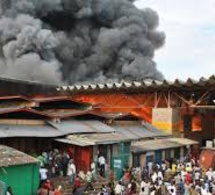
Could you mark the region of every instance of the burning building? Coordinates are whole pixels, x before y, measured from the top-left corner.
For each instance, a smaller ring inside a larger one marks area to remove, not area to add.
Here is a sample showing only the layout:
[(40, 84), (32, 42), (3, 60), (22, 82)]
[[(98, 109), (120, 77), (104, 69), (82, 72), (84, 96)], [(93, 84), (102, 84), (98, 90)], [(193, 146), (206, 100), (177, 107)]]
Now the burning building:
[[(166, 81), (148, 80), (129, 82), (125, 82), (109, 84), (62, 86), (47, 85), (29, 82), (22, 82), (14, 80), (6, 80), (2, 79), (2, 87), (0, 101), (0, 122), (1, 144), (12, 146), (20, 150), (30, 153), (34, 150), (41, 151), (46, 147), (64, 147), (73, 151), (75, 155), (81, 162), (79, 169), (84, 169), (89, 166), (90, 162), (95, 157), (97, 149), (102, 148), (108, 156), (109, 163), (113, 163), (117, 156), (116, 163), (125, 158), (126, 162), (131, 161), (135, 162), (137, 165), (155, 157), (159, 163), (164, 157), (174, 157), (179, 154), (183, 155), (187, 146), (197, 143), (181, 139), (180, 137), (185, 137), (194, 139), (201, 143), (214, 137), (214, 86), (215, 82), (214, 75), (208, 79), (201, 79), (197, 82), (190, 79), (185, 82), (176, 80), (173, 82)], [(169, 145), (163, 144), (162, 151), (154, 147), (154, 143), (158, 145), (164, 142), (153, 140), (155, 138), (161, 138), (169, 142)], [(126, 149), (125, 156), (120, 156), (118, 152), (123, 148)], [(129, 161), (129, 155), (128, 148), (132, 147), (133, 156)], [(180, 138), (176, 140), (169, 138), (170, 133)], [(163, 130), (163, 132), (150, 127), (147, 123), (150, 123), (159, 129)], [(142, 146), (142, 141), (149, 143), (148, 147)], [(14, 91), (7, 88), (4, 86), (13, 86)], [(132, 144), (133, 141), (138, 141), (138, 144)], [(28, 87), (32, 89), (28, 95)], [(13, 91), (14, 94), (7, 95), (6, 94)], [(136, 153), (141, 150), (141, 154)]]
[(208, 79), (201, 78), (199, 81), (195, 81), (189, 78), (186, 82), (180, 81), (177, 78), (175, 81), (171, 82), (165, 80), (161, 81), (147, 79), (140, 82), (136, 81), (130, 82), (111, 83), (91, 85), (64, 86), (57, 89), (62, 93), (66, 93), (71, 96), (73, 100), (91, 103), (98, 112), (127, 112), (140, 117), (144, 119), (144, 120), (165, 131), (180, 137), (186, 137), (195, 139), (204, 145), (206, 140), (214, 139), (215, 135), (215, 128), (214, 111), (215, 105), (214, 101), (215, 97), (215, 77), (213, 75)]

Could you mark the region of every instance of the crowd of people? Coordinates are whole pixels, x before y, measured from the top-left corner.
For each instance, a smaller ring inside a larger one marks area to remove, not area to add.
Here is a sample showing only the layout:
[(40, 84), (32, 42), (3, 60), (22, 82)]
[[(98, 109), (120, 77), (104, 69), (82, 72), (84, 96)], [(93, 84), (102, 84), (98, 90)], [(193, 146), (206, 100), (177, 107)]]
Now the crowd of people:
[[(107, 184), (103, 185), (98, 195), (152, 195), (215, 195), (215, 170), (211, 168), (207, 170), (203, 170), (200, 165), (198, 160), (190, 157), (183, 157), (185, 158), (166, 160), (156, 164), (150, 160), (145, 167), (128, 168), (124, 169), (123, 175), (121, 179), (117, 180), (113, 171), (110, 172), (107, 178)], [(38, 195), (56, 195), (61, 194), (61, 186), (54, 188), (49, 184), (49, 179), (56, 176), (63, 176), (67, 177), (70, 184), (73, 188), (72, 194), (81, 194), (85, 191), (94, 190), (94, 184), (97, 180), (97, 172), (103, 177), (106, 177), (105, 163), (106, 159), (103, 155), (99, 155), (97, 165), (93, 160), (87, 172), (81, 172), (77, 173), (75, 162), (67, 152), (60, 152), (57, 150), (53, 150), (48, 153), (44, 153), (40, 156), (38, 158), (40, 162), (40, 174), (42, 189), (48, 189), (49, 193), (42, 193), (39, 191)], [(84, 188), (80, 192), (81, 184), (81, 180), (85, 182)], [(98, 169), (96, 168), (98, 164)]]
[[(39, 160), (40, 166), (40, 185), (38, 189), (38, 195), (62, 195), (62, 186), (54, 186), (52, 182), (51, 183), (51, 179), (62, 176), (67, 176), (69, 171), (71, 175), (71, 169), (72, 168), (68, 169), (68, 167), (70, 163), (71, 157), (68, 153), (64, 151), (62, 152), (57, 149), (53, 149), (46, 152), (42, 152), (37, 158)], [(74, 176), (70, 175), (70, 180), (71, 182), (74, 180)]]
[(131, 195), (135, 194), (144, 195), (215, 195), (215, 170), (211, 168), (207, 170), (203, 170), (200, 165), (198, 160), (187, 157), (179, 160), (174, 159), (163, 161), (159, 164), (156, 164), (152, 162), (148, 162), (147, 166), (144, 168), (137, 168), (129, 169), (125, 170), (122, 180), (118, 182), (116, 186), (111, 190), (110, 194), (121, 194)]
[(163, 161), (160, 163), (148, 162), (146, 166), (147, 167), (127, 168), (124, 170), (123, 177), (118, 182), (113, 175), (109, 179), (109, 184), (101, 189), (100, 195), (164, 195), (215, 195), (215, 169), (211, 168), (207, 170), (203, 170), (199, 163), (199, 160), (194, 158), (186, 157), (179, 159), (172, 159)]
[[(81, 182), (79, 181), (84, 180), (85, 182), (84, 191), (91, 190), (93, 190), (93, 186), (92, 184), (96, 179), (96, 170), (97, 164), (93, 161), (92, 161), (90, 166), (86, 172), (81, 171), (78, 175), (77, 172), (75, 162), (74, 162), (72, 154), (65, 151), (59, 151), (58, 149), (54, 149), (46, 152), (42, 152), (37, 158), (39, 160), (40, 166), (40, 186), (38, 190), (38, 195), (56, 195), (61, 194), (61, 186), (54, 187), (51, 181), (54, 178), (64, 176), (62, 177), (67, 177), (69, 183), (73, 188), (73, 193), (76, 193), (77, 191), (80, 188)], [(98, 157), (98, 166), (100, 171), (100, 175), (101, 177), (105, 177), (105, 163), (106, 161), (104, 156), (100, 154)]]

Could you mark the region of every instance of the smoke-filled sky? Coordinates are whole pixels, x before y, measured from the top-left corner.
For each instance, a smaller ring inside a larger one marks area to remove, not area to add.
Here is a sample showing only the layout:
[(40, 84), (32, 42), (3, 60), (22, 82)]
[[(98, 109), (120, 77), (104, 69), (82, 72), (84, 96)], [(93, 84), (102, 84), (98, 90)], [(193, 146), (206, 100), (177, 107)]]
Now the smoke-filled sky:
[(203, 76), (207, 78), (211, 75), (215, 73), (215, 0), (138, 0), (134, 3), (137, 7), (142, 8), (149, 7), (157, 11), (159, 15), (160, 21), (159, 29), (163, 30), (166, 35), (166, 41), (165, 46), (161, 49), (156, 51), (155, 58), (154, 58), (158, 65), (158, 69), (164, 74), (166, 79), (173, 80), (177, 78), (185, 80), (189, 77), (196, 79), (198, 79)]
[(58, 84), (65, 83), (69, 84), (89, 82), (103, 82), (127, 79), (138, 80), (146, 78), (151, 78), (161, 80), (164, 78), (153, 59), (155, 50), (163, 46), (165, 41), (165, 34), (157, 30), (159, 23), (158, 13), (148, 8), (140, 10), (134, 6), (131, 0), (25, 0), (0, 0), (0, 72), (1, 76), (19, 79), (44, 82), (51, 84)]

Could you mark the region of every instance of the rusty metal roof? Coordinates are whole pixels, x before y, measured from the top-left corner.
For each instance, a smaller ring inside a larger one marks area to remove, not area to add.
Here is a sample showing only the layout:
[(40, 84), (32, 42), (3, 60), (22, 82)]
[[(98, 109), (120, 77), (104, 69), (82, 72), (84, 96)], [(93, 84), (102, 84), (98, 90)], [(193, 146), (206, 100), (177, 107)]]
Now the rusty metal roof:
[(197, 81), (193, 79), (189, 78), (186, 81), (182, 81), (178, 79), (176, 79), (173, 81), (166, 81), (168, 80), (159, 81), (150, 79), (146, 79), (142, 81), (124, 81), (112, 83), (99, 84), (79, 85), (67, 86), (63, 86), (56, 88), (58, 92), (59, 91), (64, 91), (79, 92), (83, 92), (102, 91), (113, 90), (122, 89), (120, 90), (129, 89), (160, 89), (174, 87), (174, 88), (189, 87), (195, 87), (193, 86), (203, 87), (208, 86), (215, 87), (215, 75), (212, 75), (211, 77), (207, 79), (202, 77)]
[(0, 167), (14, 166), (17, 165), (27, 164), (38, 163), (38, 160), (24, 153), (14, 149), (14, 148), (9, 147), (4, 145), (0, 145)]

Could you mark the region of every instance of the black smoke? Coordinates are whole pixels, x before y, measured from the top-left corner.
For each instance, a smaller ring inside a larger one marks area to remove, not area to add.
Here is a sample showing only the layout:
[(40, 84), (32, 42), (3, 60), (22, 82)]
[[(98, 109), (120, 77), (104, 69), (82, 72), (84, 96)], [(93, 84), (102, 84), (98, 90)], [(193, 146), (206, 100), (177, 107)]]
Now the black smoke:
[(89, 82), (100, 82), (115, 81), (125, 79), (140, 80), (146, 78), (150, 78), (162, 80), (164, 76), (156, 69), (156, 64), (153, 60), (155, 50), (163, 46), (165, 39), (164, 33), (157, 30), (158, 24), (158, 16), (156, 12), (150, 9), (139, 10), (133, 4), (131, 0), (0, 0), (0, 71), (3, 76), (21, 79), (41, 81), (48, 83), (66, 83), (71, 84)]

